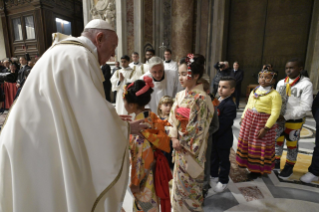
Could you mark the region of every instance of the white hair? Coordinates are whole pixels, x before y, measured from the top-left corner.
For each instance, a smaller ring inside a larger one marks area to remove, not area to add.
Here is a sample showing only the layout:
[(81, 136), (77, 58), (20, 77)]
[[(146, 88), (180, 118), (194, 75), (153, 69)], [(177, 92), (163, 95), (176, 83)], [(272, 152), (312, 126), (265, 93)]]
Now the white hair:
[(151, 70), (153, 66), (160, 65), (162, 65), (164, 67), (163, 61), (160, 57), (156, 56), (153, 56), (153, 57), (149, 59), (149, 70)]

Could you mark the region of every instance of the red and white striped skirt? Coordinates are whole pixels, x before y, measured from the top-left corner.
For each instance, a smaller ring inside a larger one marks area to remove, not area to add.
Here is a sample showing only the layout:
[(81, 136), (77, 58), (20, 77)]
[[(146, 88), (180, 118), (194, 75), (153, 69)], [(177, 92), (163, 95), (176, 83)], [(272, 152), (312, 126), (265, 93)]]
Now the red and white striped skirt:
[(241, 125), (236, 156), (236, 160), (239, 167), (248, 168), (252, 172), (259, 173), (263, 174), (266, 173), (270, 174), (274, 168), (275, 164), (275, 138), (276, 134), (275, 130), (277, 125), (274, 125), (266, 134), (263, 138), (259, 139), (258, 134), (261, 129), (264, 128), (270, 114), (256, 112), (250, 109), (247, 109), (243, 120)]

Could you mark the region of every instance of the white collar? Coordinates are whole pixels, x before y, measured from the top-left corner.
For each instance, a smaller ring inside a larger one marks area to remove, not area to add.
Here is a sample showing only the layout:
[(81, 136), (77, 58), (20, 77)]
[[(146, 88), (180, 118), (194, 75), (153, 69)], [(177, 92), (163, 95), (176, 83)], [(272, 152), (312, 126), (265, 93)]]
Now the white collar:
[(81, 36), (77, 38), (87, 45), (88, 49), (89, 47), (91, 51), (96, 57), (97, 59), (98, 57), (97, 49), (96, 47), (90, 39), (84, 36)]
[(265, 87), (260, 86), (258, 89), (260, 91), (262, 91), (267, 92), (271, 90), (271, 86)]

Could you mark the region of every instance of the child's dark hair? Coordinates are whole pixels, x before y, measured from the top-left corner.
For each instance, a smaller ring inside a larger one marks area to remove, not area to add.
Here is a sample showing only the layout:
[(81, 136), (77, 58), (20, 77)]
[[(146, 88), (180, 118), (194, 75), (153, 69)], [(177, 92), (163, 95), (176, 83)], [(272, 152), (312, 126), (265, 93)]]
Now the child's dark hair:
[(300, 67), (304, 67), (304, 62), (299, 58), (294, 58), (290, 59), (289, 61), (287, 61), (287, 63), (290, 62), (298, 63), (296, 64)]
[[(194, 54), (194, 62), (190, 64), (191, 71), (193, 75), (199, 75), (199, 78), (197, 79), (201, 79), (202, 75), (203, 77), (204, 71), (205, 57), (202, 55), (198, 54)], [(186, 58), (188, 57), (183, 57), (180, 61), (180, 65), (184, 64), (188, 65), (187, 64)]]
[[(139, 107), (143, 107), (149, 103), (151, 99), (151, 93), (154, 91), (152, 90), (154, 89), (150, 88), (144, 93), (138, 96), (136, 96), (136, 93), (142, 89), (146, 85), (145, 81), (141, 80), (136, 80), (132, 86), (127, 89), (127, 92), (124, 97), (127, 102), (130, 103), (134, 103), (138, 105)], [(128, 87), (131, 83), (128, 83), (126, 86)]]
[(236, 84), (236, 80), (232, 77), (230, 76), (224, 76), (220, 78), (220, 81), (227, 81), (229, 84), (231, 88), (235, 88)]
[(127, 55), (125, 55), (120, 58), (123, 59), (129, 62), (130, 61), (130, 57)]

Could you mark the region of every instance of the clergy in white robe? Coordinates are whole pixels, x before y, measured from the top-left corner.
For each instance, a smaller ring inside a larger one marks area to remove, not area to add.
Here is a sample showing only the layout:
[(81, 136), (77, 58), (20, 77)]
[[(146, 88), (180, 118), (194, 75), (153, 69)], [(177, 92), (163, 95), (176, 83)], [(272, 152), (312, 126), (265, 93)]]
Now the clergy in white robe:
[[(124, 59), (124, 57), (129, 57), (124, 55), (121, 59), (121, 61), (122, 69), (116, 71), (112, 76), (110, 82), (111, 80), (112, 86), (112, 91), (117, 91), (116, 100), (116, 110), (119, 115), (128, 115), (128, 113), (125, 108), (124, 103), (123, 97), (124, 87), (127, 83), (129, 83), (133, 82), (138, 79), (141, 75), (138, 75), (137, 72), (130, 67), (127, 58)], [(123, 77), (122, 81), (121, 79), (121, 74)], [(128, 64), (123, 64), (123, 63), (127, 63)]]
[(123, 121), (116, 113), (112, 105), (106, 101), (102, 83), (104, 79), (99, 66), (104, 63), (112, 56), (117, 45), (117, 35), (107, 22), (100, 20), (94, 20), (88, 23), (80, 38), (68, 38), (62, 41), (56, 41), (52, 47), (46, 51), (33, 68), (17, 100), (11, 109), (1, 131), (0, 140), (0, 212), (86, 212), (90, 211), (99, 212), (120, 212), (127, 186), (128, 176), (128, 137), (136, 126)]
[(149, 60), (150, 70), (150, 71), (142, 76), (141, 79), (145, 76), (150, 76), (153, 80), (154, 85), (153, 92), (151, 95), (151, 100), (148, 106), (151, 110), (152, 112), (157, 113), (157, 108), (160, 100), (164, 95), (168, 95), (174, 98), (176, 94), (177, 85), (176, 84), (176, 80), (177, 76), (175, 72), (170, 70), (164, 70), (163, 60), (159, 57), (155, 56)]
[(144, 66), (146, 65), (144, 64), (139, 61), (139, 54), (137, 52), (133, 52), (132, 55), (132, 61), (129, 65), (136, 73), (137, 77), (139, 78), (143, 75), (148, 71), (148, 67)]
[(177, 62), (173, 61), (171, 57), (172, 57), (172, 51), (169, 49), (165, 49), (164, 54), (165, 61), (164, 64), (164, 68), (165, 70), (174, 71), (172, 72), (176, 73), (176, 92), (178, 92), (185, 89), (181, 86), (181, 85), (179, 81), (178, 72), (178, 66)]

